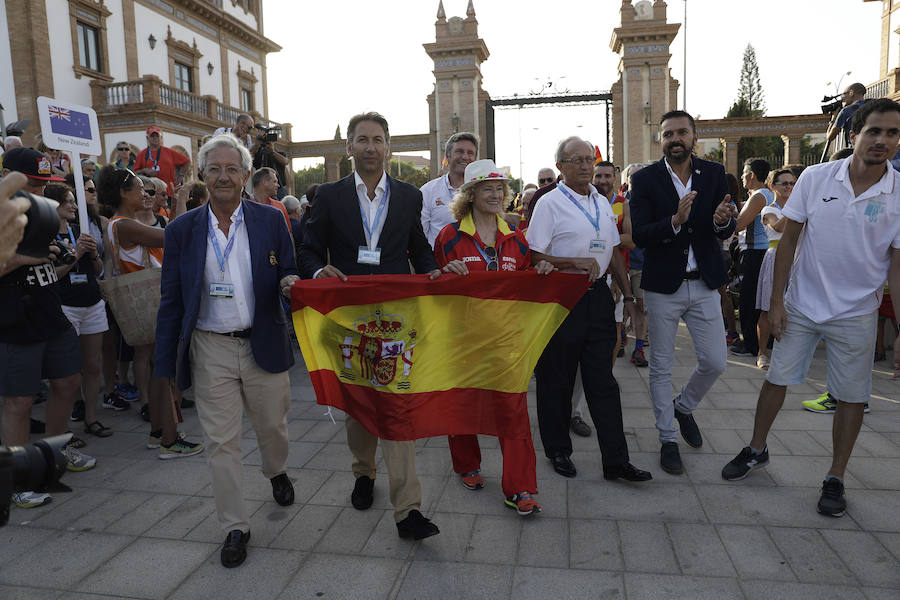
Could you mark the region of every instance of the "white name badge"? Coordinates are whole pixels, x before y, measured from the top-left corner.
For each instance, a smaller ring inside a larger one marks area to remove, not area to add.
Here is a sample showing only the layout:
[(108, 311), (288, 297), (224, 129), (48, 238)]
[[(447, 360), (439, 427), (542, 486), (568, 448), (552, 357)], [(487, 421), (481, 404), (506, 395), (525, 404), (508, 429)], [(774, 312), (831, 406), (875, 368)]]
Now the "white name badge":
[(221, 282), (217, 283), (209, 283), (209, 293), (211, 297), (222, 298), (232, 298), (234, 295), (234, 284), (228, 283)]
[(372, 265), (380, 265), (381, 248), (377, 248), (371, 249), (365, 246), (360, 246), (358, 254), (358, 263)]
[(597, 253), (606, 251), (606, 240), (594, 239), (589, 242), (589, 251)]
[(79, 284), (86, 284), (88, 281), (88, 277), (86, 274), (74, 273), (69, 274), (70, 279), (70, 283), (74, 285)]

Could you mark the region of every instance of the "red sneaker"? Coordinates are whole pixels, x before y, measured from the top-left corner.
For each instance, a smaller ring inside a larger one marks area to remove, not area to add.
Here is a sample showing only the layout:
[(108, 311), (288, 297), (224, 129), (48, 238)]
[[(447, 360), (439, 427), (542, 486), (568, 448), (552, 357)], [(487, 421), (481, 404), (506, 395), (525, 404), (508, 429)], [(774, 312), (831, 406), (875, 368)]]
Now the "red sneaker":
[(479, 470), (467, 473), (461, 474), (461, 484), (469, 490), (476, 490), (484, 488), (484, 482)]
[(507, 507), (516, 510), (517, 514), (522, 516), (526, 516), (542, 511), (540, 504), (535, 500), (529, 492), (523, 491), (506, 498), (504, 502)]
[(648, 362), (644, 355), (643, 349), (637, 349), (632, 352), (631, 358), (631, 362), (637, 367), (648, 367)]

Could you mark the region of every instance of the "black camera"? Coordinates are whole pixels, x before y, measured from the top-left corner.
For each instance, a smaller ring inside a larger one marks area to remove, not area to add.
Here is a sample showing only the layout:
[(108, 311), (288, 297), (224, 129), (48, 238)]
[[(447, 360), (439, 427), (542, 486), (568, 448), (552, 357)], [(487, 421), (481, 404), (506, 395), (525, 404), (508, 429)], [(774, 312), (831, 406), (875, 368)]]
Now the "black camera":
[(11, 495), (15, 492), (29, 491), (42, 492), (70, 492), (71, 488), (61, 483), (60, 479), (66, 471), (67, 460), (61, 449), (71, 440), (72, 433), (65, 434), (43, 439), (27, 446), (0, 446), (0, 527), (5, 526), (9, 521)]
[(67, 245), (59, 243), (57, 245), (60, 251), (54, 262), (55, 265), (60, 266), (67, 266), (75, 263), (77, 259), (72, 249)]
[(277, 141), (281, 132), (280, 126), (269, 127), (259, 124), (255, 124), (254, 126), (258, 131), (256, 139), (265, 143), (273, 143)]
[(57, 212), (58, 203), (51, 199), (21, 191), (14, 195), (27, 198), (30, 202), (30, 206), (26, 213), (27, 221), (22, 240), (17, 247), (17, 253), (36, 258), (45, 258), (48, 254), (48, 247), (54, 239), (59, 229), (59, 218)]
[(821, 109), (823, 114), (827, 114), (839, 111), (843, 106), (842, 97), (841, 93), (833, 96), (824, 96), (821, 102), (822, 104)]

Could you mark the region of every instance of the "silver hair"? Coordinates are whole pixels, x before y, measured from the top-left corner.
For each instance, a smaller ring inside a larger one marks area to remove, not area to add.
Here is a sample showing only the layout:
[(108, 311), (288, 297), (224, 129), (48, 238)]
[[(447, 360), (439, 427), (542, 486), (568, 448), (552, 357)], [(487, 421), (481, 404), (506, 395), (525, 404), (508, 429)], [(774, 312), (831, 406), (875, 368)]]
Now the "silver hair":
[(156, 177), (151, 177), (150, 179), (156, 187), (162, 186), (163, 187), (167, 189), (168, 186), (167, 186), (166, 182)]
[(593, 149), (593, 145), (589, 142), (577, 136), (570, 136), (560, 141), (557, 148), (555, 155), (555, 159), (557, 163), (561, 162), (565, 157), (563, 156), (563, 152), (565, 148), (569, 143), (574, 142), (580, 142), (586, 144)]
[(238, 151), (241, 157), (241, 161), (242, 167), (245, 173), (249, 173), (251, 169), (252, 159), (248, 149), (232, 133), (223, 133), (212, 137), (203, 145), (198, 152), (198, 166), (201, 172), (205, 170), (206, 163), (209, 152), (217, 148), (230, 148)]
[(285, 207), (285, 208), (289, 213), (300, 208), (301, 205), (299, 200), (295, 196), (291, 195), (285, 195), (281, 200)]
[(11, 142), (18, 142), (18, 145), (21, 146), (23, 145), (21, 138), (22, 137), (16, 136), (11, 135), (6, 137), (3, 140), (4, 147), (10, 143)]
[(627, 165), (623, 171), (623, 173), (626, 179), (630, 179), (634, 172), (635, 172), (646, 166), (644, 163), (632, 163)]

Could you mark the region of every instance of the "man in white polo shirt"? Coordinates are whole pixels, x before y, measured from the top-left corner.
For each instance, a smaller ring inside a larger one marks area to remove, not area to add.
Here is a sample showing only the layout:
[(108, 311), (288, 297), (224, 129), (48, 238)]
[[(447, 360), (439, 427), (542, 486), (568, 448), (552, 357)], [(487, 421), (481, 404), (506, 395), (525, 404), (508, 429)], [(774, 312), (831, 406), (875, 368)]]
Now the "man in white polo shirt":
[(596, 428), (601, 452), (604, 478), (609, 480), (646, 481), (652, 479), (652, 475), (631, 465), (624, 431), (619, 388), (612, 372), (613, 354), (616, 338), (613, 300), (604, 275), (610, 265), (615, 281), (625, 295), (625, 309), (630, 317), (634, 316), (634, 302), (622, 255), (614, 250), (620, 243), (615, 216), (608, 202), (591, 184), (594, 163), (593, 146), (578, 137), (571, 137), (560, 142), (556, 154), (557, 166), (564, 180), (545, 195), (533, 214), (526, 236), (534, 264), (546, 260), (563, 272), (586, 273), (592, 285), (557, 330), (544, 350), (536, 366), (537, 407), (542, 446), (556, 473), (566, 477), (574, 477), (577, 471), (570, 457), (573, 449), (569, 432), (572, 396), (576, 370), (580, 365), (586, 401)]
[(422, 227), (430, 245), (433, 249), (435, 240), (442, 229), (447, 225), (456, 221), (450, 213), (449, 205), (459, 186), (463, 183), (466, 166), (478, 158), (478, 138), (471, 132), (459, 132), (452, 135), (445, 144), (445, 157), (449, 165), (448, 173), (428, 182), (421, 187), (421, 191), (423, 198), (421, 217)]
[[(824, 335), (826, 346), (828, 392), (838, 401), (833, 423), (833, 462), (825, 479), (817, 509), (823, 515), (841, 517), (846, 507), (843, 476), (863, 419), (863, 411), (871, 391), (876, 316), (885, 279), (892, 288), (900, 289), (900, 175), (888, 163), (900, 145), (900, 104), (885, 98), (868, 102), (855, 113), (850, 134), (854, 149), (852, 156), (842, 160), (809, 167), (802, 174), (783, 213), (787, 221), (777, 250), (769, 319), (776, 342), (767, 376), (759, 395), (751, 443), (721, 470), (724, 480), (738, 480), (768, 463), (766, 437), (783, 403), (787, 386), (804, 382), (820, 335)], [(900, 350), (894, 350), (894, 373), (900, 370)], [(894, 311), (900, 310), (900, 297), (893, 299)], [(797, 248), (805, 224), (805, 235)], [(900, 348), (900, 336), (894, 346)]]

